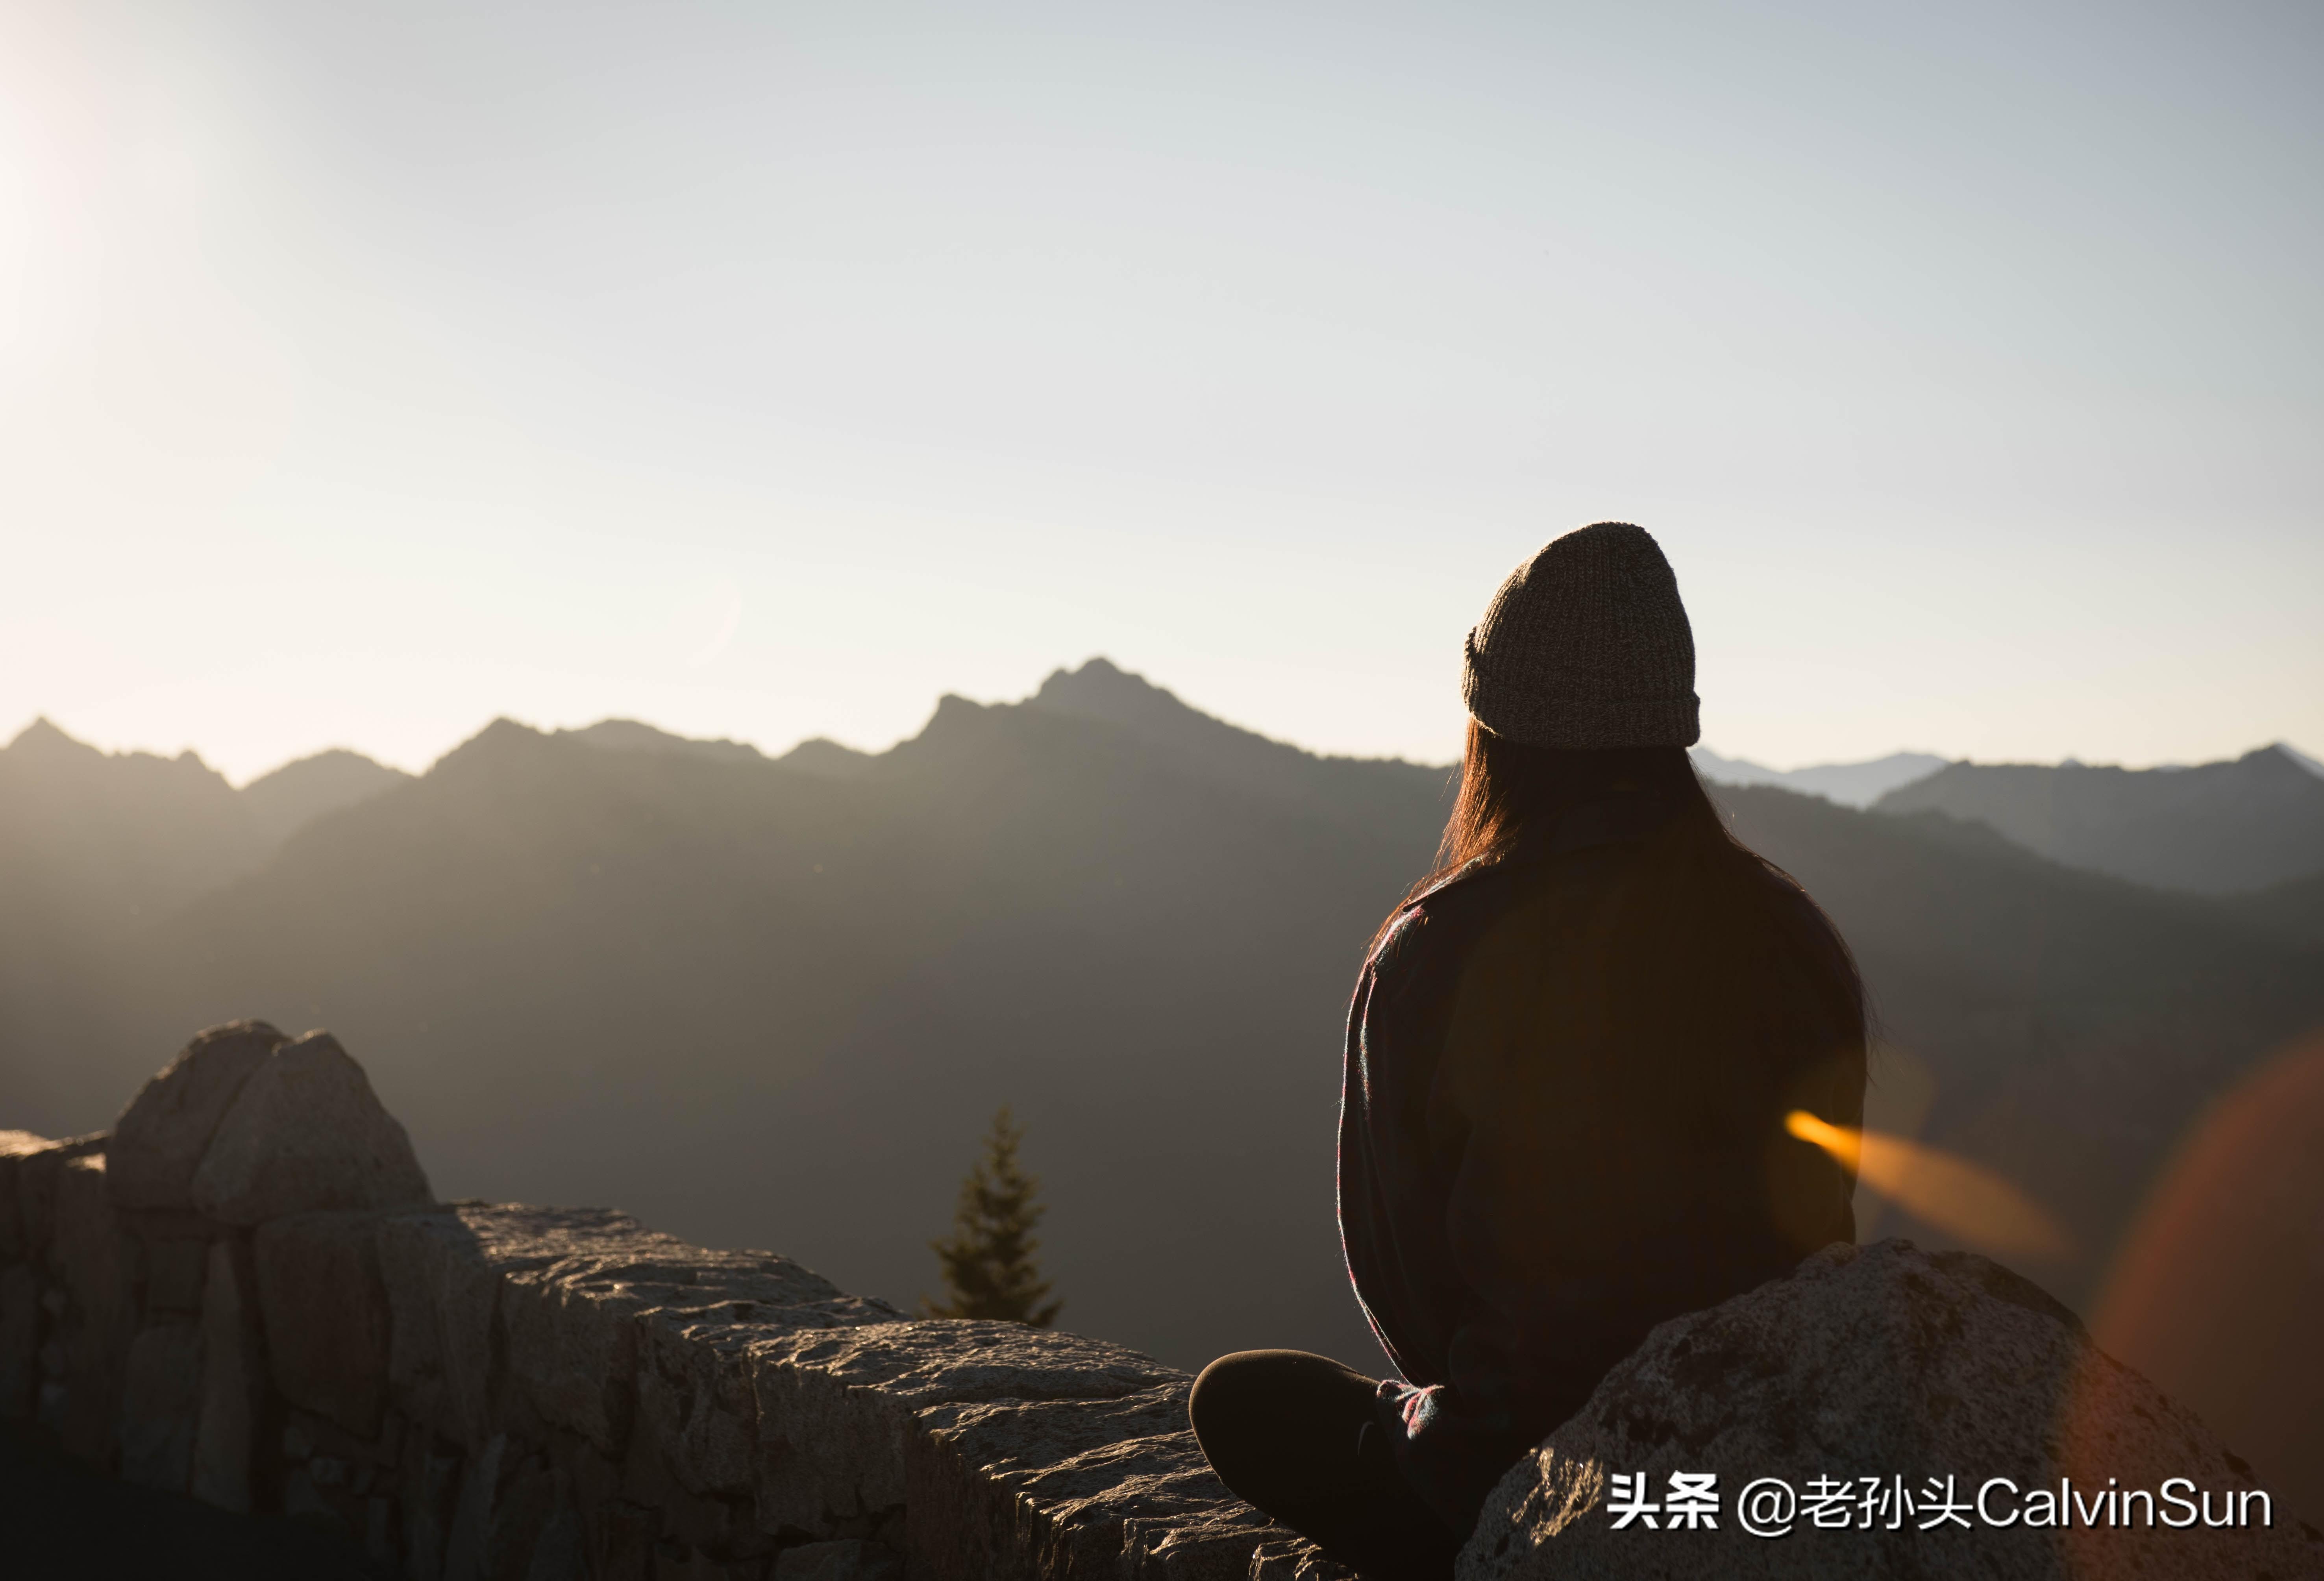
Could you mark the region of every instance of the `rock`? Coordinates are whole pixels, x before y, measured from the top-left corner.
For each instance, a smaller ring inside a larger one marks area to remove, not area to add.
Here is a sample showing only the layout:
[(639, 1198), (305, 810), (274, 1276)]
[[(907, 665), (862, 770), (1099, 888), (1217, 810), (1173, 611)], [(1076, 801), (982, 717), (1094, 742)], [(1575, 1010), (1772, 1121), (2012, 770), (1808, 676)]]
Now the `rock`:
[(429, 1433), (414, 1431), (405, 1438), (401, 1475), (401, 1523), (408, 1576), (431, 1579), (440, 1576), (447, 1534), (451, 1526), (462, 1463), (458, 1455), (443, 1453)]
[(183, 1493), (189, 1485), (201, 1395), (202, 1348), (200, 1329), (192, 1323), (175, 1322), (151, 1327), (139, 1333), (129, 1348), (124, 1374), (120, 1438), (122, 1479), (134, 1484)]
[(21, 1151), (0, 1153), (0, 1181), (12, 1181), (23, 1256), (37, 1262), (48, 1260), (53, 1242), (55, 1193), (60, 1174), (66, 1164), (78, 1158), (104, 1152), (110, 1135), (105, 1133), (47, 1142), (19, 1132), (7, 1134), (22, 1140), (13, 1144)]
[(21, 1420), (33, 1415), (39, 1375), (38, 1356), (40, 1316), (38, 1280), (32, 1266), (21, 1262), (0, 1269), (0, 1420)]
[(586, 1581), (587, 1572), (582, 1551), (577, 1512), (573, 1507), (570, 1482), (563, 1473), (535, 1462), (529, 1463), (513, 1479), (498, 1518), (490, 1549), (495, 1567), (491, 1574), (521, 1577), (529, 1581)]
[(757, 1520), (770, 1535), (835, 1536), (839, 1523), (900, 1510), (906, 1502), (902, 1472), (905, 1435), (915, 1413), (929, 1406), (1000, 1400), (1094, 1400), (1116, 1398), (1184, 1381), (1184, 1375), (1126, 1348), (1077, 1336), (1001, 1322), (942, 1320), (892, 1323), (788, 1335), (752, 1346), (751, 1364), (758, 1424)]
[(803, 1544), (783, 1550), (777, 1558), (771, 1572), (773, 1581), (903, 1581), (905, 1567), (900, 1556), (861, 1539), (848, 1539)]
[(195, 1497), (221, 1509), (244, 1513), (252, 1509), (252, 1465), (263, 1396), (263, 1364), (254, 1329), (254, 1295), (248, 1253), (228, 1241), (211, 1244), (204, 1281), (199, 1411), (190, 1489)]
[(748, 1496), (752, 1488), (757, 1441), (755, 1401), (751, 1382), (749, 1345), (782, 1332), (777, 1325), (733, 1321), (738, 1307), (745, 1314), (752, 1310), (747, 1303), (657, 1309), (638, 1320), (643, 1353), (638, 1371), (639, 1425), (661, 1465), (678, 1484), (690, 1493)]
[(636, 1407), (639, 1318), (663, 1306), (696, 1308), (724, 1299), (801, 1302), (838, 1298), (836, 1288), (786, 1260), (760, 1254), (709, 1253), (640, 1226), (626, 1216), (601, 1210), (499, 1209), (490, 1225), (528, 1252), (516, 1259), (504, 1249), (489, 1253), (507, 1271), (501, 1298), (512, 1372), (543, 1419), (576, 1432), (610, 1457), (622, 1455)]
[(391, 1317), (374, 1245), (379, 1218), (367, 1213), (325, 1212), (289, 1216), (263, 1225), (253, 1237), (252, 1253), (271, 1375), (277, 1388), (292, 1404), (327, 1418), (365, 1441), (378, 1436), (386, 1396)]
[(174, 1314), (198, 1318), (201, 1308), (203, 1278), (208, 1253), (208, 1243), (188, 1235), (149, 1240), (146, 1244), (145, 1305), (148, 1314)]
[(54, 1204), (55, 1227), (53, 1261), (79, 1321), (107, 1327), (124, 1319), (129, 1298), (129, 1271), (123, 1264), (120, 1226), (108, 1197), (106, 1154), (94, 1151), (65, 1160), (56, 1175)]
[(507, 1447), (506, 1435), (493, 1435), (476, 1454), (470, 1456), (464, 1469), (445, 1553), (444, 1581), (480, 1581), (485, 1571), (486, 1548), (501, 1480), (502, 1461)]
[(1220, 1484), (1186, 1424), (1187, 1383), (1184, 1380), (1113, 1400), (1010, 1401), (926, 1408), (905, 1444), (908, 1546), (931, 1581), (969, 1581), (1005, 1572), (1047, 1579), (1093, 1575), (1245, 1580), (1258, 1544), (1284, 1531)]
[(120, 1117), (109, 1151), (111, 1188), (116, 1206), (130, 1209), (182, 1211), (190, 1207), (193, 1179), (218, 1128), (249, 1078), (287, 1039), (264, 1021), (241, 1021), (210, 1028), (198, 1034), (170, 1065), (146, 1083)]
[(1319, 1547), (1285, 1528), (1276, 1528), (1273, 1534), (1263, 1539), (1254, 1550), (1245, 1581), (1355, 1581), (1355, 1573), (1328, 1558)]
[[(624, 1281), (613, 1276), (624, 1267), (658, 1268), (650, 1257), (680, 1244), (640, 1229), (629, 1216), (604, 1209), (555, 1209), (465, 1203), (383, 1217), (376, 1245), (392, 1310), (390, 1387), (401, 1410), (471, 1447), (481, 1447), (493, 1429), (486, 1407), (493, 1397), (496, 1354), (504, 1351), (542, 1419), (583, 1434), (607, 1454), (616, 1454), (626, 1429), (633, 1383), (626, 1318), (648, 1303), (568, 1301), (546, 1271), (565, 1264), (584, 1267), (596, 1255), (607, 1293)], [(496, 1347), (493, 1336), (508, 1299), (511, 1343)], [(642, 1263), (601, 1253), (641, 1252)]]
[(93, 1151), (63, 1160), (55, 1172), (52, 1253), (67, 1300), (63, 1336), (67, 1394), (60, 1428), (65, 1451), (92, 1465), (111, 1465), (116, 1447), (122, 1377), (134, 1325), (134, 1245), (121, 1229), (107, 1192), (105, 1153)]
[[(2227, 1452), (2197, 1419), (2093, 1346), (2074, 1315), (2030, 1282), (1970, 1253), (1923, 1253), (1899, 1240), (1864, 1248), (1837, 1244), (1806, 1260), (1794, 1276), (1663, 1325), (1604, 1379), (1588, 1403), (1501, 1480), (1458, 1561), (1461, 1581), (1720, 1576), (2041, 1578), (2147, 1574), (2177, 1577), (2324, 1576), (2324, 1539), (2277, 1507), (2273, 1529), (2029, 1528), (2024, 1515), (2067, 1479), (2086, 1502), (2112, 1486), (2160, 1493), (2167, 1478), (2215, 1493), (2254, 1489), (2250, 1468)], [(1611, 1477), (1645, 1474), (1654, 1503), (1667, 1499), (1671, 1473), (1715, 1474), (1718, 1529), (1614, 1527)], [(1740, 1507), (1748, 1484), (1780, 1478), (1794, 1492), (1788, 1536), (1756, 1537), (1745, 1530)], [(1818, 1477), (1846, 1483), (1845, 1526), (1818, 1528), (1798, 1502)], [(1969, 1527), (1943, 1519), (1921, 1494), (1950, 1476)], [(1973, 1504), (1992, 1478), (2009, 1478), (2018, 1493), (1994, 1492), (1990, 1511), (2014, 1524), (1987, 1525)], [(1872, 1529), (1860, 1529), (1866, 1487), (1873, 1478)], [(1898, 1485), (1917, 1496), (1910, 1515), (1894, 1499)]]
[[(540, 1419), (579, 1435), (608, 1458), (623, 1455), (637, 1406), (639, 1322), (647, 1313), (669, 1309), (676, 1323), (738, 1331), (733, 1344), (807, 1328), (893, 1320), (899, 1315), (881, 1302), (848, 1296), (792, 1261), (768, 1253), (706, 1251), (640, 1226), (628, 1216), (601, 1208), (557, 1209), (465, 1203), (383, 1218), (377, 1244), (392, 1313), (390, 1376), (393, 1394), (408, 1411), (465, 1444), (480, 1445), (491, 1429), (481, 1408), (492, 1396), (496, 1354)], [(703, 1471), (680, 1456), (672, 1469), (700, 1492), (724, 1474)], [(740, 1376), (726, 1389), (730, 1404), (755, 1405)]]
[(327, 1032), (317, 1031), (280, 1047), (249, 1076), (219, 1125), (193, 1177), (191, 1200), (196, 1210), (223, 1224), (246, 1227), (294, 1213), (339, 1209), (389, 1209), (427, 1204), (433, 1197), (402, 1126), (380, 1105), (361, 1068)]
[(463, 1445), (481, 1447), (490, 1431), (489, 1399), (494, 1364), (493, 1324), (502, 1279), (472, 1218), (491, 1211), (470, 1205), (383, 1217), (375, 1244), (391, 1308), (390, 1388), (399, 1410)]
[(46, 1151), (57, 1145), (51, 1140), (23, 1131), (0, 1130), (0, 1266), (31, 1258), (32, 1251), (20, 1207), (22, 1160), (29, 1156)]
[(633, 1320), (640, 1345), (637, 1371), (637, 1427), (670, 1477), (690, 1494), (747, 1498), (752, 1485), (757, 1456), (757, 1401), (752, 1382), (752, 1347), (792, 1334), (894, 1321), (899, 1316), (883, 1303), (840, 1295), (827, 1281), (786, 1259), (751, 1253), (763, 1267), (737, 1266), (726, 1257), (697, 1269), (691, 1287), (644, 1287), (656, 1304)]

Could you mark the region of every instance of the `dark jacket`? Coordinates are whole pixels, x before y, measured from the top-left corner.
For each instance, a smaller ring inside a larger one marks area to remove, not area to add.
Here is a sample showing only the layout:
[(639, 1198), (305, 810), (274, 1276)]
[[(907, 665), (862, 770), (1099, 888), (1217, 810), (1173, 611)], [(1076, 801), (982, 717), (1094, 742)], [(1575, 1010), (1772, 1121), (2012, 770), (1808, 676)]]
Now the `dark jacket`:
[(1843, 948), (1798, 888), (1765, 871), (1766, 973), (1752, 1031), (1705, 1012), (1706, 1033), (1674, 1034), (1670, 1019), (1608, 1010), (1578, 976), (1591, 930), (1673, 811), (1663, 803), (1591, 802), (1536, 828), (1505, 859), (1470, 864), (1402, 909), (1372, 950), (1356, 988), (1348, 1030), (1339, 1151), (1339, 1215), (1349, 1273), (1376, 1335), (1406, 1382), (1381, 1384), (1381, 1421), (1408, 1482), (1456, 1531), (1467, 1531), (1501, 1472), (1584, 1402), (1599, 1380), (1657, 1324), (1787, 1273), (1809, 1251), (1854, 1235), (1850, 1179), (1829, 1156), (1783, 1132), (1783, 1113), (1802, 1106), (1844, 1126), (1861, 1123), (1863, 1016)]

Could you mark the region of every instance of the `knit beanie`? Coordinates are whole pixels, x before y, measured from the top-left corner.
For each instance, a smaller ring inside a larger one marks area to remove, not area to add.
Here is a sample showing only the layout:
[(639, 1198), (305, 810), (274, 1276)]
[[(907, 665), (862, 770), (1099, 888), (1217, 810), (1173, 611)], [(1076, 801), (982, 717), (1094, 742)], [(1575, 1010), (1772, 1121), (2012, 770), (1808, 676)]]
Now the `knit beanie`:
[(1554, 539), (1508, 578), (1467, 639), (1462, 695), (1471, 716), (1494, 734), (1517, 743), (1553, 748), (1596, 749), (1692, 745), (1700, 737), (1692, 633), (1673, 571), (1652, 536), (1631, 523), (1603, 521)]

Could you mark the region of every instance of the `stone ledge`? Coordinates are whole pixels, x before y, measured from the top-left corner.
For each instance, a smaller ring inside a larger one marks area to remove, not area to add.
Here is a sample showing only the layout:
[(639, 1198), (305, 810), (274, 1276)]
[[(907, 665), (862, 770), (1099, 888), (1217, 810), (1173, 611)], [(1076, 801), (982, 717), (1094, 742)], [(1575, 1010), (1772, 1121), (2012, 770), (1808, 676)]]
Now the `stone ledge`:
[[(47, 1419), (81, 1456), (123, 1475), (236, 1509), (279, 1509), (344, 1528), (396, 1574), (424, 1581), (673, 1576), (828, 1581), (932, 1577), (1242, 1577), (1326, 1581), (1345, 1574), (1225, 1491), (1185, 1430), (1186, 1375), (1116, 1345), (1007, 1324), (910, 1318), (775, 1254), (695, 1248), (612, 1210), (463, 1203), (350, 1210), (309, 1143), (279, 1213), (254, 1225), (225, 1222), (177, 1201), (204, 1163), (198, 1146), (149, 1119), (138, 1146), (157, 1155), (124, 1195), (107, 1191), (107, 1136), (57, 1142), (13, 1133), (0, 1139), (0, 1415)], [(203, 1087), (202, 1059), (235, 1060), (228, 1077), (291, 1043), (236, 1032), (198, 1043), (171, 1070), (174, 1099)], [(237, 1158), (265, 1157), (268, 1140), (245, 1124), (231, 1136)], [(227, 1103), (183, 1108), (189, 1134)]]

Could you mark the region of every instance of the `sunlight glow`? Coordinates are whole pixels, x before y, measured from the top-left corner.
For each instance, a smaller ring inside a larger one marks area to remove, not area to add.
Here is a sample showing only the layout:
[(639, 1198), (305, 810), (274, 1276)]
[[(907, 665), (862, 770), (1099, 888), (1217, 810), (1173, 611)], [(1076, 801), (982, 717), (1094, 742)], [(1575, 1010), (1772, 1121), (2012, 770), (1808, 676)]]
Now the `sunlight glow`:
[(1996, 1253), (2050, 1257), (2062, 1256), (2070, 1250), (2070, 1239), (2056, 1219), (2014, 1185), (1979, 1166), (1941, 1151), (1886, 1133), (1836, 1126), (1804, 1110), (1794, 1110), (1785, 1117), (1788, 1133), (1820, 1147), (1856, 1172), (1860, 1180), (1931, 1225), (1976, 1248)]

